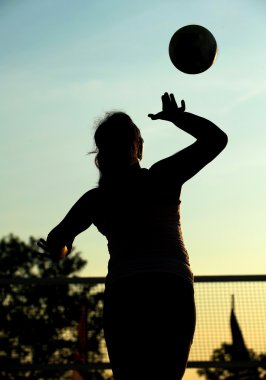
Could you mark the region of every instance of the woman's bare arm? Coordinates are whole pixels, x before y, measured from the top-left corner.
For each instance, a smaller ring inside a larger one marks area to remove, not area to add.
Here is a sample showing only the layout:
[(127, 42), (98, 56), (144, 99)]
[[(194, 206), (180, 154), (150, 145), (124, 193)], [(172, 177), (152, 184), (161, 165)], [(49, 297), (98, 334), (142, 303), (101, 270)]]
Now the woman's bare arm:
[(173, 94), (165, 93), (162, 97), (162, 101), (163, 107), (162, 111), (154, 115), (149, 113), (152, 120), (163, 119), (171, 122), (184, 131), (196, 138), (195, 142), (189, 146), (173, 155), (154, 164), (150, 170), (157, 173), (167, 183), (182, 185), (186, 181), (192, 177), (211, 161), (224, 149), (227, 144), (227, 135), (213, 123), (208, 120), (190, 113), (185, 112), (185, 104), (182, 100), (182, 106), (178, 108)]
[(73, 206), (61, 222), (54, 228), (50, 232), (47, 237), (47, 240), (41, 239), (39, 242), (39, 246), (52, 255), (56, 259), (66, 256), (71, 250), (73, 242), (76, 236), (91, 226), (93, 217), (93, 212), (95, 204), (95, 190), (91, 190), (84, 194)]

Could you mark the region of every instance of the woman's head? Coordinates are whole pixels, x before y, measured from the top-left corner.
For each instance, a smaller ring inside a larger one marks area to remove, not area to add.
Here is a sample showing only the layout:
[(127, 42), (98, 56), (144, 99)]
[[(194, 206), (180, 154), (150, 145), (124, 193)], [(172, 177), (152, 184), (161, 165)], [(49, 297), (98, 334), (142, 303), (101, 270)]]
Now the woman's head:
[(96, 148), (96, 152), (95, 162), (101, 173), (101, 175), (110, 174), (124, 170), (142, 158), (143, 140), (139, 130), (128, 115), (122, 112), (114, 112), (112, 113), (107, 113), (104, 119), (98, 123), (94, 136)]

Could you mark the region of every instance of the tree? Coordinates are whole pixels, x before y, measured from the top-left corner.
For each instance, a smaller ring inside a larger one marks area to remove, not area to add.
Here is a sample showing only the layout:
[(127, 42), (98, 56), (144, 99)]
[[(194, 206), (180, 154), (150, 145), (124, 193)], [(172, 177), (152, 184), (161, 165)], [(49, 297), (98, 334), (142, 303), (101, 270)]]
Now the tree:
[[(90, 311), (87, 315), (89, 329), (86, 333), (89, 338), (87, 353), (87, 358), (96, 362), (102, 361), (101, 347), (103, 338), (102, 319), (103, 296), (101, 292), (93, 291), (93, 285), (45, 284), (23, 284), (14, 282), (1, 286), (0, 295), (1, 308), (0, 317), (0, 379), (16, 380), (28, 378), (33, 379), (69, 379), (70, 376), (59, 371), (33, 370), (22, 371), (14, 368), (19, 365), (33, 363), (38, 365), (49, 364), (68, 364), (77, 360), (78, 323), (84, 306)], [(30, 237), (27, 243), (12, 235), (0, 239), (0, 258), (1, 262), (0, 273), (1, 278), (25, 278), (36, 279), (64, 277), (74, 277), (85, 266), (86, 262), (81, 256), (79, 252), (75, 252), (57, 263), (53, 262), (49, 257), (43, 254), (37, 244), (36, 238)], [(102, 373), (97, 372), (90, 372), (90, 379), (102, 379)], [(2, 369), (8, 365), (14, 369)]]
[[(198, 370), (197, 372), (200, 376), (204, 376), (208, 380), (259, 380), (266, 379), (266, 355), (262, 354), (258, 355), (253, 350), (249, 349), (249, 357), (251, 361), (262, 361), (262, 366), (258, 368), (238, 368), (234, 367), (226, 368), (221, 367), (219, 368), (203, 368)], [(212, 355), (210, 361), (217, 362), (232, 362), (234, 357), (234, 349), (233, 344), (222, 343), (220, 347), (215, 349), (214, 350)]]

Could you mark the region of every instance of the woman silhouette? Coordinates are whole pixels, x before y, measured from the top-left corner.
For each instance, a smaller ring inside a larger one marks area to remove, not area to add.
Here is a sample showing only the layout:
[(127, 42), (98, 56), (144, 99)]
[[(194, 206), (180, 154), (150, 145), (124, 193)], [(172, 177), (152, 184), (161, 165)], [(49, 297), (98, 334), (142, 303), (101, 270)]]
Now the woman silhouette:
[(195, 328), (195, 310), (193, 286), (193, 275), (190, 269), (189, 260), (182, 238), (179, 209), (181, 188), (183, 184), (217, 156), (227, 145), (227, 135), (207, 119), (185, 112), (184, 100), (178, 108), (173, 94), (165, 93), (162, 97), (162, 112), (147, 115), (153, 120), (167, 120), (197, 139), (193, 144), (171, 156), (156, 163), (149, 169), (142, 169), (138, 162), (142, 158), (143, 140), (139, 130), (127, 114), (120, 112), (108, 114), (104, 120), (100, 122), (95, 132), (96, 156), (95, 162), (100, 172), (99, 186), (85, 193), (70, 210), (61, 223), (48, 234), (47, 241), (41, 239), (40, 246), (57, 258), (70, 251), (74, 238), (93, 224), (107, 237), (110, 257), (106, 280), (104, 310), (104, 333), (111, 365), (115, 380), (177, 380), (182, 379), (186, 366)]

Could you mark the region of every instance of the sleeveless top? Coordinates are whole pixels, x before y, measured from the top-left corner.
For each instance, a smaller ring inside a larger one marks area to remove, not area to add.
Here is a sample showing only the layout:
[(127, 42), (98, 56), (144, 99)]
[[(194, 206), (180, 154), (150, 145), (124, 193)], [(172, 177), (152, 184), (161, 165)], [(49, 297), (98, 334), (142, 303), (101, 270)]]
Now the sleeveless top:
[(140, 273), (155, 272), (165, 272), (179, 275), (193, 284), (193, 275), (190, 269), (189, 257), (183, 241), (180, 220), (180, 208), (179, 191), (172, 192), (171, 187), (163, 182), (148, 169), (142, 169), (138, 166), (129, 171), (110, 185), (97, 188), (96, 204), (93, 222), (100, 232), (107, 237), (110, 257), (108, 265), (108, 273), (106, 279), (106, 284), (110, 284), (119, 279)]

